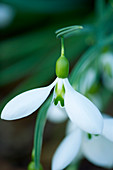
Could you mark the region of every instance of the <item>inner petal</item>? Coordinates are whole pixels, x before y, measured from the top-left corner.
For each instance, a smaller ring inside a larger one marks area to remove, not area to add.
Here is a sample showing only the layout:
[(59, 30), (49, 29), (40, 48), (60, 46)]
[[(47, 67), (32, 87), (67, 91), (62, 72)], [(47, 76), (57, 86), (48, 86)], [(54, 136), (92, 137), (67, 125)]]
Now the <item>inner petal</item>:
[(57, 105), (58, 103), (59, 101), (60, 103), (60, 104), (63, 108), (64, 106), (64, 100), (62, 96), (58, 95), (54, 100), (54, 104)]
[(64, 106), (64, 98), (65, 90), (63, 82), (63, 79), (60, 79), (59, 77), (58, 82), (55, 87), (55, 91), (54, 100), (54, 104), (57, 105), (58, 103), (58, 101), (63, 108)]

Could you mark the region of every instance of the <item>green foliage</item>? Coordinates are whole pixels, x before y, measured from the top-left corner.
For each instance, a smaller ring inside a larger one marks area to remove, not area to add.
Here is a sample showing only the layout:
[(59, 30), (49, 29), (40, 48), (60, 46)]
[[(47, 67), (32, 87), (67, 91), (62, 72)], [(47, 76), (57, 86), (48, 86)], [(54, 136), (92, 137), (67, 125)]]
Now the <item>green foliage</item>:
[[(82, 0), (72, 1), (67, 0), (59, 1), (40, 1), (22, 0), (24, 1), (16, 0), (2, 0), (1, 2), (7, 3), (14, 8), (15, 12), (15, 17), (12, 23), (6, 28), (0, 28), (1, 37), (0, 44), (0, 84), (1, 96), (0, 109), (2, 109), (6, 103), (16, 95), (24, 91), (46, 85), (50, 83), (55, 77), (55, 64), (60, 55), (60, 42), (55, 38), (54, 31), (57, 38), (66, 37), (65, 42), (66, 53), (65, 56), (69, 60), (70, 64), (70, 81), (73, 86), (76, 90), (80, 91), (79, 85), (82, 74), (90, 68), (93, 67), (97, 73), (97, 77), (102, 78), (99, 62), (99, 58), (104, 48), (108, 47), (108, 49), (112, 51), (113, 39), (113, 4), (111, 0), (110, 3), (103, 0), (95, 0), (95, 10), (91, 5), (92, 1), (86, 1)], [(28, 170), (40, 169), (40, 158), (42, 143), (43, 133), (46, 120), (46, 112), (50, 102), (50, 98), (44, 104), (38, 112), (38, 116), (36, 122), (34, 146), (34, 157), (32, 161), (28, 166)], [(93, 93), (98, 92), (98, 94), (101, 94), (102, 101), (102, 105), (105, 106), (107, 105), (110, 99), (112, 94), (102, 83), (99, 78), (95, 83), (96, 88), (92, 87), (89, 92)], [(57, 69), (57, 76), (63, 78), (67, 77), (69, 71), (63, 76), (59, 76), (59, 72)], [(110, 70), (107, 66), (107, 70), (110, 74)], [(79, 25), (83, 25), (83, 29)], [(69, 169), (73, 169), (73, 165), (72, 167)], [(77, 22), (77, 26), (75, 25)]]
[(35, 169), (38, 170), (39, 170), (40, 166), (40, 158), (42, 143), (43, 135), (44, 127), (46, 122), (46, 118), (47, 110), (50, 104), (51, 98), (49, 98), (41, 108), (39, 112), (37, 117), (35, 130), (34, 143), (34, 153)]
[(80, 32), (81, 28), (82, 29), (84, 28), (81, 26), (71, 26), (67, 27), (60, 29), (55, 32), (56, 34), (57, 39), (59, 37), (65, 37), (73, 35), (75, 32), (76, 34)]

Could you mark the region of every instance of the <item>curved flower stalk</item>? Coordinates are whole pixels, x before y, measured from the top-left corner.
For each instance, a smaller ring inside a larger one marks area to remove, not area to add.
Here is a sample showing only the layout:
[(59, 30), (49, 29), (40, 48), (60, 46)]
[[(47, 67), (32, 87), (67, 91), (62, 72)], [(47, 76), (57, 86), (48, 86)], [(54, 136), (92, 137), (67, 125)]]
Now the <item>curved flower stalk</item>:
[(83, 157), (85, 157), (92, 163), (98, 166), (109, 168), (113, 167), (113, 118), (104, 118), (104, 127), (102, 133), (102, 135), (96, 136), (98, 135), (93, 135), (85, 133), (74, 124), (70, 121), (68, 122), (67, 127), (67, 134), (57, 149), (53, 157), (52, 164), (52, 170), (61, 170), (68, 166), (68, 165), (74, 161), (75, 162), (79, 160)]
[(103, 78), (103, 82), (105, 86), (109, 89), (113, 91), (113, 53), (109, 52), (102, 54), (100, 58), (100, 62), (101, 66), (100, 68), (102, 68)]
[(57, 61), (56, 64), (56, 73), (57, 77), (53, 83), (46, 87), (38, 88), (31, 90), (25, 92), (17, 96), (7, 103), (2, 112), (1, 117), (3, 119), (8, 120), (12, 120), (21, 118), (25, 117), (29, 115), (35, 111), (42, 105), (49, 95), (53, 87), (54, 87), (54, 91), (53, 100), (55, 106), (60, 105), (60, 107), (64, 107), (68, 117), (69, 117), (72, 122), (77, 124), (78, 127), (83, 130), (89, 133), (94, 134), (99, 134), (102, 132), (103, 124), (103, 119), (100, 112), (96, 106), (87, 98), (76, 91), (74, 90), (68, 80), (69, 67), (69, 63), (67, 59), (65, 58), (64, 53), (64, 41), (62, 37), (61, 40), (61, 55)]

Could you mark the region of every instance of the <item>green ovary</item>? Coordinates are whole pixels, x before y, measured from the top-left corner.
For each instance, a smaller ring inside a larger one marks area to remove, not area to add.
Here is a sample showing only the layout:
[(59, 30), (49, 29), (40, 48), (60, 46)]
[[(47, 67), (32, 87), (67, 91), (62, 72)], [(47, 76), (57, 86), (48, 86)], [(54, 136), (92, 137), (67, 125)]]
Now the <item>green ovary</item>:
[(63, 56), (62, 56), (57, 60), (56, 65), (56, 73), (57, 77), (62, 78), (67, 78), (69, 73), (69, 63), (67, 59)]

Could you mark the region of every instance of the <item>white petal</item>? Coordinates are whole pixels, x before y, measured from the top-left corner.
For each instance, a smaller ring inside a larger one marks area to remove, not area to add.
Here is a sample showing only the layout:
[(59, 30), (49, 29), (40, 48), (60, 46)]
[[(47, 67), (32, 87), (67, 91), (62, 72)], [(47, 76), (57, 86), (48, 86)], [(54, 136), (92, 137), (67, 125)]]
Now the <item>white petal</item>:
[[(66, 135), (67, 135), (73, 132), (74, 130), (75, 132), (76, 134), (76, 131), (78, 128), (75, 123), (71, 123), (73, 122), (69, 120), (66, 127)], [(82, 155), (81, 147), (79, 151), (79, 152), (72, 162), (72, 164), (75, 164), (83, 158), (83, 153)], [(82, 136), (83, 135), (83, 131), (81, 131)]]
[(81, 143), (81, 131), (78, 129), (77, 131), (73, 132), (67, 136), (66, 136), (57, 149), (53, 157), (52, 164), (52, 170), (61, 170), (65, 168), (66, 166), (70, 164), (77, 155), (79, 151)]
[(63, 85), (63, 79), (62, 78), (58, 78), (58, 89), (61, 90)]
[(52, 84), (46, 87), (39, 88), (27, 91), (15, 97), (10, 101), (7, 103), (2, 112), (1, 117), (3, 119), (8, 120), (12, 120), (21, 118), (25, 117), (29, 115), (39, 108), (44, 101), (45, 101), (54, 85), (56, 84), (57, 78)]
[(66, 133), (67, 135), (72, 132), (77, 130), (75, 129), (79, 129), (78, 128), (76, 125), (76, 124), (69, 120), (66, 127)]
[(104, 118), (104, 125), (103, 132), (102, 133), (104, 137), (105, 135), (105, 137), (113, 142), (113, 118)]
[(51, 104), (48, 109), (47, 114), (48, 120), (54, 123), (60, 123), (66, 120), (67, 118), (67, 114), (64, 108), (65, 107), (60, 107), (59, 103), (56, 105), (53, 104), (55, 103), (51, 103)]
[(74, 90), (70, 84), (68, 80), (69, 79), (64, 79), (64, 83), (65, 89), (66, 90), (65, 95), (64, 102), (65, 108), (70, 119), (77, 124), (77, 126), (81, 128), (83, 130), (89, 133), (96, 134), (100, 134), (102, 130), (103, 126), (103, 119), (101, 115), (101, 114), (96, 106), (87, 98)]
[[(74, 160), (73, 160), (71, 164), (74, 164), (75, 165), (79, 163), (84, 157), (80, 146), (80, 149), (77, 155)], [(74, 170), (75, 170), (75, 169), (74, 168)]]
[(110, 168), (113, 167), (113, 142), (112, 142), (101, 136), (93, 136), (92, 139), (88, 139), (88, 138), (84, 140), (82, 146), (82, 150), (84, 155), (89, 161), (98, 166)]

